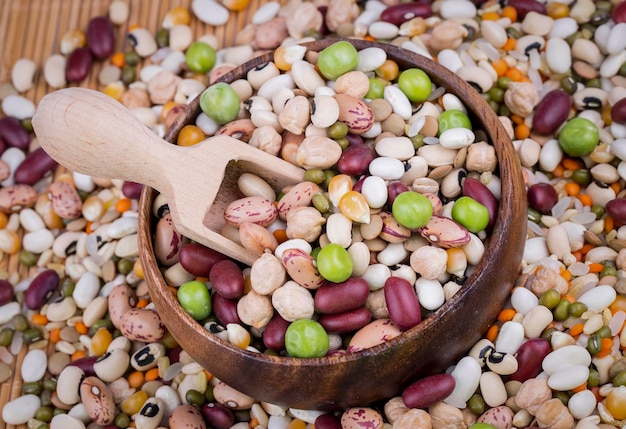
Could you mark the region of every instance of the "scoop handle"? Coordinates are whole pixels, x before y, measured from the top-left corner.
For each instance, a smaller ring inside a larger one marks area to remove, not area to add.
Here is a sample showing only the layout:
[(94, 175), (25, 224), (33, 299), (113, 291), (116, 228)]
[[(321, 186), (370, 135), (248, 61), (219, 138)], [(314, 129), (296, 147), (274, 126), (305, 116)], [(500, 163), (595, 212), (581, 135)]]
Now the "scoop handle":
[(95, 90), (74, 87), (63, 89), (47, 94), (40, 102), (32, 120), (33, 128), (43, 149), (55, 160), (70, 170), (96, 177), (111, 179), (119, 179), (141, 183), (162, 190), (167, 184), (163, 174), (163, 169), (166, 164), (169, 168), (176, 168), (177, 163), (184, 161), (176, 147), (163, 140), (141, 122), (123, 105), (107, 95)]

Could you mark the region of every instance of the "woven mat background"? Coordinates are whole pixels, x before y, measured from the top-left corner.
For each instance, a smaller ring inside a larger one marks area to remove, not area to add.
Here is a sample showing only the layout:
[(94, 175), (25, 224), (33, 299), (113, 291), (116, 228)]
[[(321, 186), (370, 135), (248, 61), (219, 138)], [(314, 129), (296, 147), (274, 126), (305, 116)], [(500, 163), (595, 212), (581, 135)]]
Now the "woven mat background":
[[(35, 61), (41, 71), (47, 57), (60, 52), (59, 43), (64, 34), (73, 29), (80, 29), (85, 31), (90, 18), (100, 15), (106, 15), (111, 0), (0, 0), (0, 85), (11, 81), (11, 70), (15, 61), (21, 58), (27, 58)], [(217, 27), (207, 25), (196, 19), (191, 11), (191, 0), (126, 0), (130, 7), (129, 19), (126, 24), (116, 28), (116, 51), (124, 51), (128, 49), (126, 37), (128, 27), (136, 24), (155, 33), (160, 29), (164, 16), (174, 7), (185, 6), (192, 15), (191, 27), (196, 38), (204, 34), (215, 34), (224, 46), (231, 46), (238, 31), (250, 21), (252, 13), (267, 1), (261, 0), (250, 0), (248, 8), (240, 12), (231, 13), (229, 22), (225, 25)], [(0, 385), (0, 410), (9, 401), (21, 396), (22, 381), (20, 375), (20, 367), (27, 350), (25, 345), (13, 362), (13, 375), (12, 379)], [(0, 272), (19, 273), (22, 280), (31, 273), (28, 268), (20, 264), (17, 254), (0, 258)], [(39, 72), (33, 88), (22, 95), (37, 103), (50, 89)], [(104, 63), (95, 62), (92, 71), (87, 79), (78, 86), (100, 89), (97, 80), (98, 72)], [(26, 425), (15, 426), (6, 424), (0, 416), (0, 429), (26, 429)], [(279, 0), (281, 4), (286, 0)]]

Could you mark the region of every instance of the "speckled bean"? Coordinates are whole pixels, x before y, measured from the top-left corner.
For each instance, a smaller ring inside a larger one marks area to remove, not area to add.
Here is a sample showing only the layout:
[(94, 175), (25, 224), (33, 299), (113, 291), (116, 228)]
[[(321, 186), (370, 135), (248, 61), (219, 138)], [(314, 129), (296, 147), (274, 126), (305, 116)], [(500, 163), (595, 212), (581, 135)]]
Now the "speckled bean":
[(160, 340), (164, 335), (166, 330), (165, 326), (156, 311), (149, 309), (132, 308), (123, 315), (120, 322), (120, 330), (124, 336), (135, 341), (148, 342), (154, 342)]

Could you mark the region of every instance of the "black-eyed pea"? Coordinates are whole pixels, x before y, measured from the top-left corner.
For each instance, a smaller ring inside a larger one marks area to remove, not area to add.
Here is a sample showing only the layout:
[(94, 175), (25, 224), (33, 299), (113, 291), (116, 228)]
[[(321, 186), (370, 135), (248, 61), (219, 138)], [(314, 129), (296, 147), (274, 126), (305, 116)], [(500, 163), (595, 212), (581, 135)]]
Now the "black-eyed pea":
[(130, 358), (130, 364), (135, 370), (142, 371), (148, 370), (157, 366), (159, 358), (166, 355), (165, 346), (160, 343), (155, 342), (148, 344), (133, 353), (133, 354)]
[(219, 381), (214, 387), (213, 392), (216, 402), (217, 402), (233, 410), (248, 410), (257, 400), (241, 392), (234, 389), (223, 382)]
[(105, 426), (112, 423), (115, 417), (116, 412), (116, 408), (113, 395), (111, 391), (104, 382), (96, 377), (86, 377), (80, 385), (80, 398), (85, 407), (87, 413), (94, 423)]
[(133, 289), (125, 283), (116, 286), (112, 289), (108, 297), (108, 309), (111, 321), (114, 326), (119, 329), (121, 325), (122, 318), (126, 313), (135, 306), (137, 302), (137, 298)]
[(111, 382), (123, 376), (127, 369), (130, 361), (130, 356), (124, 349), (114, 349), (103, 354), (94, 364), (94, 370), (98, 378), (105, 382)]
[(336, 122), (339, 116), (339, 107), (334, 97), (327, 95), (316, 95), (312, 101), (311, 108), (312, 111), (310, 120), (316, 127), (325, 128), (330, 126)]
[(172, 410), (168, 420), (169, 428), (172, 429), (187, 429), (191, 428), (196, 429), (206, 429), (206, 424), (199, 408), (188, 404), (183, 404)]
[(155, 429), (159, 426), (164, 415), (164, 404), (162, 400), (156, 397), (148, 398), (135, 418), (136, 429)]
[(123, 335), (134, 341), (139, 341), (149, 343), (159, 341), (165, 334), (166, 328), (160, 317), (156, 311), (149, 309), (145, 309), (133, 308), (126, 312), (122, 317), (119, 329)]

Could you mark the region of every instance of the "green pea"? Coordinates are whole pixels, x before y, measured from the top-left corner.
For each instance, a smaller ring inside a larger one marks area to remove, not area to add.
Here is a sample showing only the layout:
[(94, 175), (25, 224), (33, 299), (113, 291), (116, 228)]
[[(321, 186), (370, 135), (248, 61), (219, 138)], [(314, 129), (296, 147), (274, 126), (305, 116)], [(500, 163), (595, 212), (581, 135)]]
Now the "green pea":
[(342, 282), (348, 279), (352, 273), (353, 267), (353, 263), (351, 257), (345, 248), (338, 244), (334, 243), (330, 243), (323, 247), (317, 256), (317, 267), (320, 274), (327, 280), (336, 283)]
[(45, 390), (54, 391), (55, 391), (57, 387), (57, 383), (55, 379), (53, 378), (46, 378), (43, 383), (43, 387)]
[(612, 384), (616, 387), (621, 386), (626, 386), (626, 370), (621, 370), (618, 374), (614, 376), (612, 380)]
[(342, 151), (346, 149), (349, 145), (349, 140), (345, 137), (337, 139), (335, 139), (335, 140), (342, 150)]
[(64, 298), (71, 297), (73, 294), (75, 287), (75, 282), (68, 277), (67, 277), (62, 281), (61, 288), (61, 294)]
[(560, 145), (564, 152), (571, 156), (579, 157), (589, 155), (597, 145), (599, 141), (599, 133), (597, 127), (591, 120), (581, 117), (576, 117), (567, 121), (557, 136)]
[(22, 250), (19, 254), (19, 262), (25, 266), (30, 267), (34, 266), (37, 262), (38, 258), (38, 256), (31, 252), (30, 251)]
[(188, 312), (195, 320), (201, 320), (207, 318), (210, 314), (212, 309), (212, 305), (208, 288), (203, 282), (194, 280), (183, 283), (178, 289), (177, 296), (179, 301), (184, 310)]
[(30, 133), (33, 132), (32, 119), (33, 118), (25, 118), (21, 120), (21, 124), (24, 129), (28, 132)]
[(490, 424), (481, 422), (475, 422), (477, 423), (473, 423), (469, 428), (470, 429), (497, 429), (496, 427)]
[(616, 267), (606, 267), (600, 272), (599, 277), (602, 278), (607, 276), (611, 276), (616, 277), (618, 273)]
[(477, 233), (485, 229), (489, 222), (489, 213), (487, 208), (479, 202), (468, 196), (462, 196), (453, 204), (451, 212), (452, 218), (471, 232)]
[(241, 102), (237, 93), (229, 84), (223, 82), (219, 82), (210, 86), (201, 94), (200, 101), (200, 107), (205, 114), (216, 122), (221, 125), (225, 124), (237, 118), (240, 108)]
[(325, 175), (323, 170), (319, 169), (313, 169), (305, 171), (304, 176), (304, 180), (318, 184), (320, 184), (324, 181)]
[(193, 389), (189, 389), (185, 394), (185, 398), (188, 403), (197, 407), (200, 407), (204, 404), (206, 399), (203, 393)]
[(12, 342), (14, 334), (14, 329), (9, 327), (5, 327), (0, 330), (0, 346), (3, 347), (8, 347)]
[(416, 68), (410, 68), (401, 72), (398, 78), (398, 87), (407, 97), (412, 102), (420, 103), (428, 99), (432, 90), (432, 83), (430, 78), (423, 70)]
[(126, 65), (134, 66), (138, 65), (141, 60), (141, 59), (137, 53), (133, 50), (125, 52), (124, 57), (125, 57), (125, 61), (124, 61)]
[(580, 302), (575, 302), (570, 304), (568, 311), (571, 316), (576, 317), (580, 317), (581, 315), (587, 311), (587, 307), (584, 303)]
[(599, 373), (595, 368), (590, 368), (587, 384), (588, 388), (591, 388), (599, 386), (600, 382), (600, 378)]
[(558, 399), (563, 403), (566, 407), (569, 401), (570, 397), (567, 392), (560, 391), (554, 393), (554, 398)]
[(594, 79), (590, 79), (585, 83), (585, 87), (592, 88), (601, 88), (601, 83), (600, 79), (596, 78)]
[(52, 420), (53, 416), (54, 410), (52, 407), (48, 406), (41, 406), (36, 412), (34, 417), (36, 419), (46, 423), (48, 423)]
[(98, 320), (97, 320), (91, 325), (89, 329), (90, 335), (94, 335), (99, 329), (103, 328), (109, 330), (113, 329), (113, 325), (110, 319), (100, 319)]
[(24, 341), (28, 344), (31, 344), (35, 342), (43, 339), (43, 334), (41, 330), (36, 328), (30, 328), (23, 332)]
[(317, 65), (322, 75), (328, 80), (335, 80), (340, 76), (355, 69), (358, 63), (359, 59), (358, 53), (355, 47), (350, 43), (346, 41), (338, 41), (328, 46), (319, 53)]
[(573, 172), (571, 177), (573, 181), (582, 186), (586, 186), (590, 184), (592, 179), (590, 171), (587, 169), (580, 169), (573, 171)]
[(598, 335), (594, 334), (592, 334), (588, 339), (586, 347), (588, 351), (592, 356), (595, 355), (601, 351), (602, 345), (601, 339)]
[(132, 83), (136, 81), (136, 70), (134, 66), (126, 65), (122, 68), (122, 73), (121, 78), (122, 82), (126, 85), (130, 85)]
[(186, 63), (190, 70), (195, 73), (207, 73), (213, 68), (217, 60), (217, 56), (214, 48), (205, 42), (198, 41), (191, 44), (187, 50), (185, 55)]
[(131, 421), (130, 417), (127, 414), (123, 413), (119, 413), (115, 416), (114, 421), (114, 425), (121, 429), (126, 428), (128, 427)]
[(27, 382), (22, 384), (22, 393), (23, 395), (27, 394), (31, 394), (38, 395), (43, 391), (43, 388), (42, 383), (38, 382)]
[(513, 27), (507, 27), (505, 30), (508, 36), (515, 39), (517, 39), (522, 36), (521, 35), (520, 31), (517, 28)]
[(338, 139), (346, 137), (348, 133), (349, 129), (346, 123), (341, 121), (337, 121), (328, 128), (327, 133), (329, 138), (334, 139)]
[(500, 104), (497, 102), (493, 100), (488, 101), (488, 103), (491, 108), (494, 112), (498, 112), (500, 108)]
[(626, 62), (624, 62), (620, 67), (618, 73), (618, 74), (623, 77), (626, 77)]
[(369, 78), (369, 89), (364, 98), (369, 99), (379, 99), (384, 97), (384, 89), (386, 85), (382, 79), (375, 77), (371, 77), (373, 78)]
[(12, 317), (11, 322), (16, 331), (22, 332), (28, 329), (29, 325), (28, 321), (25, 315), (21, 314), (17, 314)]
[(561, 299), (561, 295), (556, 289), (550, 289), (543, 293), (539, 300), (539, 304), (544, 306), (551, 310), (555, 308), (559, 303)]
[(169, 31), (166, 29), (160, 29), (157, 33), (155, 38), (156, 40), (157, 46), (161, 48), (169, 46)]
[(558, 331), (558, 329), (554, 327), (549, 327), (542, 332), (541, 337), (543, 339), (550, 341), (551, 339), (552, 334), (553, 334)]
[(414, 136), (409, 138), (413, 144), (413, 146), (416, 150), (417, 149), (421, 147), (425, 145), (424, 140), (425, 136), (421, 134), (418, 133), (418, 134)]
[(555, 320), (562, 321), (566, 319), (569, 315), (569, 309), (570, 303), (569, 301), (565, 299), (561, 299), (557, 305), (553, 310), (553, 312)]
[(41, 403), (41, 406), (52, 406), (52, 395), (54, 391), (44, 389), (40, 395), (39, 395)]
[(500, 116), (504, 116), (509, 117), (512, 113), (505, 104), (501, 104), (499, 109), (498, 112)]
[(117, 263), (117, 271), (121, 274), (128, 274), (132, 271), (134, 267), (134, 262), (129, 259), (125, 258), (121, 258)]
[(481, 394), (475, 393), (469, 398), (468, 402), (468, 406), (470, 410), (473, 414), (480, 415), (486, 410), (486, 404)]
[(499, 103), (503, 102), (504, 98), (504, 95), (505, 91), (501, 88), (494, 86), (488, 92), (489, 96), (491, 100), (496, 102)]
[(571, 95), (575, 93), (577, 88), (577, 85), (573, 78), (568, 76), (564, 76), (566, 77), (561, 78), (560, 83), (561, 89), (562, 89), (566, 92)]
[(313, 205), (320, 213), (325, 214), (323, 213), (328, 213), (330, 210), (331, 203), (329, 199), (325, 194), (320, 193), (313, 195), (312, 201)]
[(325, 178), (323, 184), (324, 188), (327, 189), (329, 183), (332, 179), (337, 173), (335, 171), (331, 170), (325, 170)]
[(496, 83), (498, 87), (504, 90), (508, 89), (509, 84), (513, 82), (514, 81), (510, 78), (505, 76), (502, 76), (497, 79)]
[(529, 207), (527, 211), (527, 216), (528, 220), (533, 222), (538, 224), (541, 220), (541, 213), (535, 209)]
[(432, 216), (433, 210), (432, 204), (428, 198), (421, 194), (413, 191), (407, 191), (399, 194), (394, 200), (392, 207), (392, 214), (396, 221), (406, 228), (413, 229), (419, 228), (425, 225)]
[(472, 129), (472, 125), (470, 120), (468, 116), (463, 112), (459, 110), (447, 110), (442, 112), (438, 118), (438, 133), (439, 135), (449, 129), (456, 128), (463, 128)]
[(316, 358), (325, 356), (328, 351), (329, 343), (328, 335), (322, 326), (316, 321), (308, 319), (300, 319), (291, 323), (287, 329), (285, 335), (285, 346), (288, 353), (293, 357), (306, 358)]
[(598, 335), (601, 339), (604, 338), (611, 338), (612, 336), (612, 332), (609, 326), (604, 325), (595, 332), (594, 335)]

